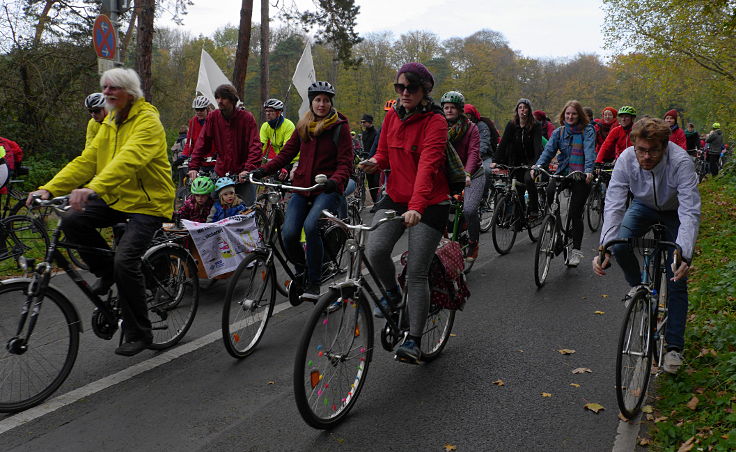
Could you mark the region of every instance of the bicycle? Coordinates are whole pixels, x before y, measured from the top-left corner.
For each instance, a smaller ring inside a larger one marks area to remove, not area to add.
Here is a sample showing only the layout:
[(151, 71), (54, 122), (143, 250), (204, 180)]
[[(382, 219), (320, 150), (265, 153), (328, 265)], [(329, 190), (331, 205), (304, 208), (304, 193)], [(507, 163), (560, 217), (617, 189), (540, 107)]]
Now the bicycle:
[(618, 244), (626, 244), (640, 250), (643, 258), (643, 264), (641, 274), (641, 284), (633, 297), (629, 302), (619, 336), (616, 366), (616, 387), (617, 401), (622, 414), (629, 419), (634, 418), (640, 411), (645, 398), (654, 360), (660, 365), (665, 352), (665, 333), (668, 314), (668, 298), (666, 269), (668, 250), (674, 249), (675, 268), (680, 265), (682, 253), (680, 246), (675, 243), (663, 240), (666, 228), (661, 224), (654, 224), (644, 238), (617, 239), (608, 242), (599, 248), (599, 262), (603, 262), (607, 249)]
[(544, 190), (541, 185), (536, 185), (538, 201), (538, 208), (536, 212), (529, 212), (527, 202), (526, 209), (519, 196), (517, 188), (522, 182), (512, 175), (519, 170), (529, 170), (530, 166), (519, 166), (515, 167), (498, 164), (498, 167), (509, 170), (511, 180), (506, 184), (503, 195), (498, 198), (493, 215), (491, 229), (494, 247), (499, 254), (504, 255), (510, 252), (519, 231), (526, 227), (530, 241), (535, 242), (539, 236), (539, 227), (542, 223), (542, 218), (545, 211), (545, 199)]
[[(406, 290), (401, 302), (393, 313), (378, 302), (381, 296), (387, 297), (386, 289), (381, 283), (374, 269), (364, 255), (367, 233), (390, 221), (403, 221), (403, 217), (396, 215), (394, 211), (386, 211), (386, 217), (372, 226), (360, 225), (349, 225), (332, 216), (327, 217), (345, 230), (353, 230), (354, 237), (349, 238), (347, 246), (350, 253), (350, 262), (348, 274), (344, 280), (331, 285), (328, 291), (320, 297), (303, 330), (295, 358), (293, 382), (297, 407), (303, 419), (312, 427), (322, 429), (332, 428), (342, 421), (355, 404), (365, 383), (374, 348), (374, 323), (370, 300), (383, 312), (386, 322), (380, 333), (381, 346), (387, 351), (392, 352), (408, 335), (408, 318)], [(421, 343), (423, 363), (437, 358), (447, 344), (455, 318), (455, 311), (444, 309), (431, 303)]]
[(591, 190), (586, 203), (586, 216), (588, 226), (591, 232), (595, 232), (599, 229), (602, 222), (605, 203), (605, 197), (607, 185), (610, 181), (611, 175), (613, 168), (613, 164), (604, 164), (595, 174), (591, 184)]
[[(469, 247), (470, 243), (469, 233), (468, 230), (463, 213), (463, 195), (453, 195), (450, 200), (451, 204), (450, 209), (450, 214), (448, 222), (449, 235), (451, 240), (459, 243), (464, 257), (466, 257), (470, 251)], [(470, 272), (475, 261), (469, 262), (465, 261), (464, 273), (467, 274)]]
[(558, 181), (555, 192), (552, 205), (550, 207), (551, 212), (546, 215), (542, 221), (540, 234), (535, 253), (535, 282), (538, 288), (542, 288), (549, 273), (551, 260), (562, 252), (566, 266), (572, 249), (572, 220), (569, 210), (569, 204), (571, 197), (567, 200), (567, 207), (564, 222), (561, 213), (560, 195), (565, 188), (562, 181), (578, 177), (586, 177), (582, 171), (574, 171), (565, 176), (552, 174), (540, 167), (535, 169)]
[[(39, 404), (59, 388), (71, 371), (77, 356), (82, 325), (78, 311), (68, 297), (50, 283), (54, 263), (64, 271), (81, 291), (95, 306), (92, 316), (92, 329), (96, 336), (106, 340), (111, 340), (122, 322), (121, 308), (113, 290), (109, 291), (105, 299), (93, 293), (89, 285), (60, 252), (60, 248), (72, 249), (112, 256), (114, 251), (61, 241), (61, 227), (68, 200), (68, 195), (47, 200), (34, 199), (34, 205), (53, 208), (60, 220), (52, 235), (43, 260), (36, 265), (33, 259), (20, 258), (22, 269), (31, 271), (31, 277), (0, 281), (0, 340), (4, 345), (0, 351), (0, 412), (18, 412)], [(163, 243), (149, 249), (142, 258), (148, 314), (152, 324), (153, 342), (148, 348), (159, 350), (173, 346), (181, 340), (192, 324), (198, 305), (198, 285), (196, 265), (187, 251), (172, 243)]]
[(497, 203), (500, 197), (505, 191), (508, 182), (508, 173), (507, 171), (494, 168), (488, 176), (490, 178), (488, 191), (482, 200), (479, 208), (480, 222), (480, 232), (485, 233), (491, 229), (493, 222), (493, 214)]
[[(266, 214), (261, 207), (255, 207), (266, 219), (262, 236), (262, 246), (253, 251), (238, 265), (229, 283), (223, 308), (221, 328), (226, 351), (236, 358), (244, 358), (251, 354), (262, 338), (275, 304), (276, 288), (280, 285), (276, 265), (277, 260), (289, 279), (285, 280), (286, 295), (292, 305), (298, 305), (301, 301), (303, 286), (299, 276), (294, 273), (289, 266), (281, 236), (281, 226), (284, 220), (283, 196), (287, 192), (308, 192), (322, 187), (324, 175), (316, 175), (318, 183), (310, 187), (297, 187), (276, 183), (255, 180), (249, 175), (251, 183), (265, 187), (270, 190), (260, 195), (265, 203)], [(322, 284), (344, 271), (343, 255), (347, 233), (338, 227), (325, 222), (321, 232), (325, 252), (321, 278)]]

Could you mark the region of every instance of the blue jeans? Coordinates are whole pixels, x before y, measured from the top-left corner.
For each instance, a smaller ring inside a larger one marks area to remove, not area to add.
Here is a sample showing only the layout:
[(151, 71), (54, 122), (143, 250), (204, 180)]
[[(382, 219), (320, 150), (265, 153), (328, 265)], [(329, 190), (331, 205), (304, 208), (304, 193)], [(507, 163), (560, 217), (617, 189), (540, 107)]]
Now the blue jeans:
[[(294, 194), (288, 202), (284, 222), (282, 226), (281, 233), (287, 255), (296, 268), (297, 274), (303, 271), (306, 264), (307, 276), (307, 283), (319, 285), (321, 277), (321, 270), (324, 251), (323, 245), (319, 230), (319, 220), (322, 210), (326, 209), (334, 212), (338, 207), (341, 194), (334, 193), (321, 193), (310, 199), (299, 194)], [(306, 240), (306, 258), (300, 241), (302, 228), (304, 229)]]
[[(675, 242), (680, 222), (677, 211), (669, 211), (659, 212), (644, 205), (634, 200), (624, 215), (619, 234), (619, 238), (642, 237), (650, 227), (660, 221), (665, 227), (665, 240)], [(666, 268), (667, 272), (669, 297), (668, 306), (668, 318), (665, 338), (668, 348), (676, 348), (680, 350), (684, 347), (684, 335), (688, 306), (687, 279), (684, 278), (676, 282), (671, 281), (673, 274), (671, 267), (673, 251), (669, 250)], [(623, 271), (627, 282), (632, 287), (641, 283), (641, 271), (638, 260), (632, 248), (628, 245), (622, 244), (613, 247), (612, 252)]]
[(356, 181), (349, 177), (344, 193), (340, 197), (338, 209), (338, 214), (339, 218), (344, 219), (348, 217), (348, 213), (347, 197), (355, 191), (356, 187)]

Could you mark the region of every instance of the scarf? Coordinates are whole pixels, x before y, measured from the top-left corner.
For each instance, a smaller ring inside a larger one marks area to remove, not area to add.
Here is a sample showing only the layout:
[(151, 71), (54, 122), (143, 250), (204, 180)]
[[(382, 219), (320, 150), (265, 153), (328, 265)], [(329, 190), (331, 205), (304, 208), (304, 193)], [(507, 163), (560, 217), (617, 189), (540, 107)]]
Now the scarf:
[(268, 121), (269, 126), (273, 129), (278, 129), (278, 128), (284, 121), (284, 117), (280, 114), (276, 119)]
[(570, 152), (568, 167), (570, 171), (584, 171), (585, 163), (585, 156), (583, 148), (583, 127), (579, 125), (572, 126), (566, 123), (565, 125), (565, 129), (568, 135), (572, 137), (571, 144), (571, 154)]
[(676, 124), (672, 125), (674, 126), (670, 126), (671, 132), (673, 133), (680, 127)]
[(417, 113), (425, 113), (433, 110), (433, 101), (431, 97), (426, 97), (411, 111), (407, 111), (406, 108), (397, 101), (397, 103), (394, 107), (400, 120), (404, 121), (413, 115)]
[(455, 143), (461, 139), (467, 131), (469, 127), (469, 121), (468, 117), (464, 114), (460, 114), (455, 122), (450, 124), (448, 131), (448, 138), (450, 142)]
[(618, 124), (616, 120), (614, 118), (610, 123), (606, 123), (605, 121), (598, 122), (600, 134), (604, 141), (608, 135), (610, 131), (614, 126)]
[(307, 113), (312, 115), (311, 116), (308, 126), (308, 132), (310, 137), (316, 137), (320, 135), (325, 130), (336, 123), (339, 118), (336, 110), (333, 108), (327, 116), (319, 120), (315, 120), (314, 114), (310, 111)]

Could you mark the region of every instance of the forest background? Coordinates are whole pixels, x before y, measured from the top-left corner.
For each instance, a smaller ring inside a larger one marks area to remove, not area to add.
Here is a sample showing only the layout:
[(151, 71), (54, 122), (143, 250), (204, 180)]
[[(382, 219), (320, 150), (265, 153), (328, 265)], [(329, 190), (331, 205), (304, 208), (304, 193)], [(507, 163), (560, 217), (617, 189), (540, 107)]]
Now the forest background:
[[(382, 32), (360, 36), (336, 35), (339, 41), (315, 40), (297, 14), (272, 11), (272, 17), (281, 14), (279, 27), (268, 26), (268, 96), (287, 100), (286, 116), (296, 122), (301, 99), (289, 83), (306, 42), (310, 41), (318, 79), (331, 81), (337, 88), (336, 107), (350, 119), (351, 128), (358, 131), (361, 114), (372, 114), (380, 126), (385, 102), (395, 96), (392, 86), (397, 68), (406, 61), (421, 61), (433, 72), (436, 82), (433, 94), (437, 100), (444, 91), (458, 90), (502, 131), (520, 97), (530, 98), (535, 109), (543, 109), (555, 123), (565, 101), (575, 98), (598, 113), (606, 106), (634, 105), (641, 114), (659, 117), (674, 107), (682, 113), (681, 123), (693, 122), (701, 133), (708, 133), (713, 122), (720, 122), (728, 137), (736, 125), (736, 25), (735, 2), (727, 0), (603, 0), (606, 16), (603, 32), (610, 57), (605, 60), (593, 53), (562, 59), (528, 58), (511, 48), (503, 35), (489, 28), (442, 41), (433, 31), (419, 29), (403, 33)], [(91, 44), (91, 28), (101, 6), (93, 0), (7, 0), (0, 8), (0, 134), (20, 143), (40, 179), (82, 151), (88, 115), (82, 104), (86, 95), (99, 90), (96, 55)], [(121, 31), (125, 66), (135, 68), (141, 51), (150, 53), (150, 98), (159, 111), (171, 145), (179, 129), (192, 115), (191, 103), (195, 93), (201, 49), (205, 49), (229, 77), (235, 66), (239, 43), (248, 42), (248, 60), (243, 89), (245, 107), (261, 119), (261, 24), (248, 20), (249, 42), (238, 35), (242, 27), (214, 27), (211, 36), (197, 36), (153, 24), (152, 46), (147, 50), (136, 42), (141, 36), (140, 6), (150, 5), (151, 21), (168, 15), (177, 19), (186, 8), (187, 0), (134, 0), (130, 14), (123, 16)], [(352, 0), (341, 0), (354, 22), (360, 13)], [(573, 33), (559, 39), (586, 39)], [(335, 26), (351, 29), (350, 21)], [(316, 6), (330, 4), (319, 0)]]

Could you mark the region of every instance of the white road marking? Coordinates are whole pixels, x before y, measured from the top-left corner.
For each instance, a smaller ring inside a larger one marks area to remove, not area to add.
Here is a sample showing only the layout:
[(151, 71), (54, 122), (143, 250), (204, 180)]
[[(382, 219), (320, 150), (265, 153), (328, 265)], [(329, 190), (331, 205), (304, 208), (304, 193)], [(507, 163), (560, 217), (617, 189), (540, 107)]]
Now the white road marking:
[[(0, 434), (2, 434), (80, 400), (108, 388), (181, 357), (186, 354), (193, 352), (222, 338), (222, 330), (219, 329), (190, 342), (174, 348), (130, 367), (49, 400), (37, 406), (11, 416), (0, 422)], [(273, 311), (274, 315), (292, 307), (288, 301), (275, 306)], [(399, 262), (400, 254), (391, 258), (395, 262)]]

